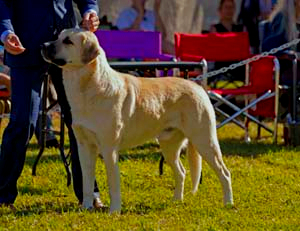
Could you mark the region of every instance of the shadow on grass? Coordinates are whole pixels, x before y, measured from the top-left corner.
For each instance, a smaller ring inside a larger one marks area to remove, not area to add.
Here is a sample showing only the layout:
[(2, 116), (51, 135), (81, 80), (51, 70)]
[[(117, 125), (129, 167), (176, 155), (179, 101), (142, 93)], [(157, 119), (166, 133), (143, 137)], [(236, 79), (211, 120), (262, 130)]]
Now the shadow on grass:
[[(18, 206), (13, 210), (6, 208), (0, 208), (0, 214), (3, 215), (14, 214), (14, 216), (19, 217), (29, 216), (42, 214), (47, 212), (48, 214), (53, 213), (60, 214), (73, 212), (76, 213), (84, 212), (93, 213), (102, 213), (109, 214), (109, 207), (105, 206), (102, 208), (89, 210), (81, 208), (76, 202), (70, 202), (60, 203), (56, 204), (51, 201), (46, 202), (36, 202), (30, 205), (24, 205)], [(145, 215), (153, 212), (153, 207), (144, 203), (138, 203), (131, 207), (123, 207), (120, 214), (124, 215), (128, 214)], [(159, 212), (164, 210), (168, 207), (168, 203), (161, 203), (156, 205), (155, 211)]]
[[(120, 153), (119, 160), (119, 161), (134, 160), (148, 160), (159, 161), (162, 155), (163, 154), (159, 151), (150, 151), (147, 153), (144, 152), (140, 152), (142, 153), (136, 152), (133, 154), (127, 153), (129, 154), (124, 153)], [(150, 152), (152, 153), (148, 153)]]
[[(156, 212), (164, 211), (163, 210), (167, 209), (167, 208), (169, 204), (166, 202), (162, 202), (158, 204), (153, 205), (149, 204), (146, 203), (148, 202), (137, 202), (134, 206), (128, 207), (123, 206), (121, 212), (121, 214), (125, 215), (126, 214), (146, 215), (150, 213), (153, 213), (154, 209)], [(154, 208), (155, 206), (155, 209)]]
[[(249, 143), (244, 142), (243, 140), (233, 139), (223, 139), (219, 141), (220, 143), (221, 149), (224, 156), (234, 156), (249, 157), (254, 158), (260, 155), (264, 155), (273, 152), (278, 152), (284, 150), (290, 151), (291, 150), (300, 150), (300, 147), (289, 147), (281, 145), (263, 142), (254, 140)], [(119, 152), (120, 156), (119, 159), (120, 161), (133, 160), (146, 160), (159, 161), (162, 155), (158, 143), (154, 142), (149, 142), (131, 149), (123, 150)], [(53, 162), (62, 161), (61, 158), (60, 153), (58, 149), (53, 150), (45, 149), (43, 154), (39, 162)], [(26, 156), (26, 164), (32, 167), (35, 161), (39, 151), (38, 145), (33, 144), (29, 147), (34, 154), (36, 151), (36, 155)], [(65, 144), (65, 155), (69, 149), (69, 144)]]
[[(57, 151), (57, 154), (50, 154), (46, 153), (42, 155), (38, 163), (37, 167), (38, 169), (38, 165), (42, 162), (57, 162), (62, 161), (62, 159), (60, 155), (59, 151)], [(33, 166), (38, 154), (38, 151), (37, 154), (33, 156), (32, 155), (28, 156), (26, 156), (26, 159), (25, 164), (31, 167), (33, 167)]]
[(27, 195), (25, 194), (32, 195), (42, 195), (48, 193), (49, 191), (48, 189), (44, 187), (45, 188), (41, 187), (34, 187), (31, 185), (27, 185), (25, 186), (20, 186), (18, 187), (18, 191), (20, 195)]
[(221, 149), (224, 156), (234, 156), (249, 157), (254, 158), (260, 155), (263, 155), (274, 152), (278, 152), (286, 150), (300, 150), (300, 148), (298, 147), (291, 147), (282, 145), (274, 144), (263, 143), (259, 141), (252, 141), (251, 143), (247, 143), (243, 141), (234, 139), (221, 139), (220, 142)]
[(16, 217), (20, 217), (36, 215), (44, 213), (53, 213), (61, 214), (71, 212), (79, 212), (82, 210), (81, 209), (76, 202), (72, 203), (54, 204), (50, 201), (46, 202), (37, 202), (31, 205), (25, 206), (17, 206), (15, 211), (8, 209), (0, 209), (0, 214), (4, 215), (5, 214), (9, 214), (13, 213)]
[[(132, 159), (141, 160), (153, 160), (157, 161), (159, 160), (161, 156), (161, 152), (159, 150), (159, 144), (155, 143), (149, 142), (131, 149), (126, 150), (122, 150), (119, 152), (120, 156), (119, 159), (120, 161), (124, 161)], [(38, 163), (43, 162), (55, 162), (62, 161), (62, 160), (59, 149), (49, 149), (45, 148), (43, 153)], [(25, 164), (31, 167), (33, 166), (39, 152), (39, 146), (35, 144), (29, 144), (31, 145), (27, 148), (35, 155), (27, 155)], [(64, 148), (65, 151), (65, 155), (68, 155), (69, 145), (65, 145)], [(38, 169), (38, 164), (37, 167)]]

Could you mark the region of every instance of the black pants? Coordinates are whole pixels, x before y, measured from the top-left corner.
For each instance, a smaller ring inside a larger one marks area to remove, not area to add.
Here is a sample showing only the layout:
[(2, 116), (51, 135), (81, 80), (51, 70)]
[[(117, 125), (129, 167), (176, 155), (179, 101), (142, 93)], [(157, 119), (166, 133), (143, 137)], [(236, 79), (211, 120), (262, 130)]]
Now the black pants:
[[(72, 118), (71, 109), (67, 99), (63, 83), (62, 74), (62, 70), (56, 66), (52, 65), (49, 68), (48, 72), (51, 77), (54, 86), (56, 91), (57, 95), (58, 102), (61, 108), (61, 111), (64, 115), (64, 121), (68, 129), (68, 134), (70, 143), (72, 170), (73, 186), (75, 194), (80, 203), (83, 199), (82, 184), (82, 173), (78, 153), (78, 149), (76, 139), (72, 127), (71, 128), (72, 122)], [(94, 192), (99, 192), (98, 187), (95, 180)]]

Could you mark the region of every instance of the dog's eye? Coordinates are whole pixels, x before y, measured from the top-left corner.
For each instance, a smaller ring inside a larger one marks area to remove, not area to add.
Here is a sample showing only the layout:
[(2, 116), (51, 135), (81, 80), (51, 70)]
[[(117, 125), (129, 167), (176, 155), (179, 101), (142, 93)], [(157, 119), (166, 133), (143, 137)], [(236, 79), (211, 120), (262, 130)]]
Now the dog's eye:
[(67, 37), (63, 40), (63, 43), (69, 45), (73, 45), (73, 42), (69, 39), (71, 38)]

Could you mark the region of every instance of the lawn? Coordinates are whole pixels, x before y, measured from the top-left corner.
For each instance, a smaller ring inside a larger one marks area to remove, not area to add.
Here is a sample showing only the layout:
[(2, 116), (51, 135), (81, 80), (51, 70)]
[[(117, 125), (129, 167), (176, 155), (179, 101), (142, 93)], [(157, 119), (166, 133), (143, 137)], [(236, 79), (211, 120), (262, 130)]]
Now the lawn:
[[(232, 175), (233, 190), (235, 203), (234, 207), (223, 207), (221, 187), (216, 176), (206, 163), (203, 164), (203, 182), (195, 196), (190, 193), (191, 187), (188, 162), (184, 154), (181, 159), (187, 171), (184, 199), (181, 203), (172, 201), (174, 182), (170, 168), (165, 165), (163, 175), (159, 177), (158, 166), (160, 155), (160, 148), (153, 140), (135, 149), (121, 151), (120, 160), (122, 203), (122, 215), (111, 215), (106, 211), (86, 211), (79, 208), (71, 186), (67, 188), (66, 181), (66, 173), (56, 149), (46, 149), (37, 168), (37, 177), (32, 177), (31, 172), (32, 166), (38, 152), (38, 148), (35, 138), (31, 141), (24, 169), (18, 183), (19, 195), (15, 203), (16, 208), (15, 212), (5, 208), (0, 208), (0, 230), (63, 230), (199, 230), (300, 230), (300, 147), (286, 147), (282, 145), (283, 141), (279, 139), (279, 144), (274, 145), (269, 134), (263, 133), (263, 139), (258, 141), (254, 140), (248, 145), (243, 140), (243, 133), (236, 125), (230, 124), (218, 130), (218, 134), (225, 162)], [(109, 206), (109, 198), (104, 165), (100, 157), (97, 163), (97, 176), (103, 202)], [(251, 136), (255, 137), (255, 125), (251, 129)], [(68, 141), (65, 148), (68, 149)]]

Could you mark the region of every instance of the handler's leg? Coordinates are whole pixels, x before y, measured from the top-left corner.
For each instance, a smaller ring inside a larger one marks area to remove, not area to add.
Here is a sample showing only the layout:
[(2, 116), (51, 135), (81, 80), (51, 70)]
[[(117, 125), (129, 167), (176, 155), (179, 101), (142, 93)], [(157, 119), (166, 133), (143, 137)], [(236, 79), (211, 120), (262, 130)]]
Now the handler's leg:
[(36, 68), (11, 68), (11, 102), (12, 104), (9, 123), (4, 132), (2, 141), (0, 159), (0, 203), (14, 203), (18, 193), (17, 190), (17, 181), (22, 171), (24, 166), (26, 150), (31, 137), (32, 137), (38, 114), (40, 101), (40, 91), (43, 78), (42, 74), (44, 70)]

